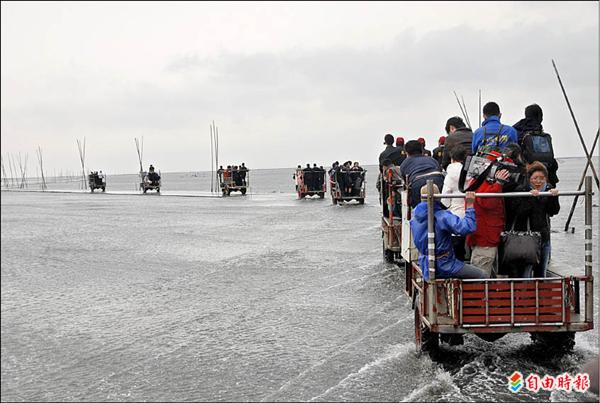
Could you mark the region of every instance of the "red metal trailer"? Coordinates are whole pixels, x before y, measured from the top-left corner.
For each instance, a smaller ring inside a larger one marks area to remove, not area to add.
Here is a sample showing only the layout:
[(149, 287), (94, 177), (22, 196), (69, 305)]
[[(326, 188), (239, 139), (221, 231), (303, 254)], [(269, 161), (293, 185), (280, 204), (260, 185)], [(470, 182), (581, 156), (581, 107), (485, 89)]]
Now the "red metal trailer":
[[(329, 184), (330, 182), (330, 191), (333, 205), (345, 201), (355, 200), (360, 204), (364, 204), (366, 193), (366, 170), (358, 171), (348, 171), (336, 170), (330, 177)], [(350, 175), (355, 175), (360, 182), (359, 186), (354, 188), (352, 194), (349, 194), (343, 190), (343, 183), (345, 183)]]
[[(574, 333), (593, 329), (592, 222), (592, 197), (591, 178), (587, 177), (584, 192), (561, 192), (559, 196), (585, 195), (585, 251), (584, 272), (577, 275), (564, 276), (548, 271), (549, 277), (542, 278), (454, 279), (435, 279), (435, 257), (432, 251), (434, 245), (433, 216), (433, 201), (449, 195), (434, 195), (429, 181), (429, 194), (427, 198), (429, 206), (428, 247), (429, 280), (424, 280), (422, 271), (418, 265), (414, 245), (403, 242), (403, 254), (406, 271), (406, 291), (413, 301), (415, 324), (415, 344), (418, 352), (436, 350), (441, 340), (457, 342), (455, 335), (473, 333), (489, 341), (497, 339), (508, 333), (529, 332), (534, 341), (544, 343), (549, 351), (565, 352), (574, 346)], [(476, 194), (476, 197), (535, 197), (525, 191), (520, 193)], [(459, 194), (450, 197), (465, 197)], [(547, 196), (551, 193), (540, 193)]]
[(327, 192), (326, 174), (325, 170), (315, 170), (305, 171), (304, 169), (298, 168), (295, 173), (294, 176), (296, 186), (296, 190), (298, 195), (298, 199), (302, 199), (307, 196), (311, 196), (318, 195), (322, 200)]

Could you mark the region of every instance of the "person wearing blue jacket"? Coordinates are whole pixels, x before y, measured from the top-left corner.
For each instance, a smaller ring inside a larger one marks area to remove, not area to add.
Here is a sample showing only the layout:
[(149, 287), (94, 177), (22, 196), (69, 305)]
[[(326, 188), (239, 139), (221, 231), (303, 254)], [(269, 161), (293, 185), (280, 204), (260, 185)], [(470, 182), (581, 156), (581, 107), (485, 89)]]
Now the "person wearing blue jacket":
[(493, 102), (488, 102), (482, 109), (484, 120), (481, 127), (476, 130), (473, 134), (472, 149), (474, 155), (479, 149), (484, 150), (485, 148), (492, 149), (496, 148), (499, 151), (503, 151), (507, 145), (513, 143), (518, 144), (518, 136), (516, 130), (509, 125), (503, 125), (500, 121), (501, 116), (500, 109), (497, 103)]
[[(435, 252), (436, 268), (435, 272), (436, 278), (461, 278), (465, 279), (486, 278), (487, 276), (484, 271), (477, 267), (457, 259), (454, 253), (452, 241), (452, 234), (464, 236), (475, 231), (476, 225), (474, 204), (475, 192), (466, 192), (465, 197), (466, 206), (464, 219), (460, 218), (444, 208), (438, 200), (434, 200)], [(427, 255), (428, 233), (427, 202), (420, 202), (414, 210), (410, 225), (415, 245), (419, 252), (418, 262), (425, 280), (429, 280), (428, 260)], [(423, 186), (420, 194), (427, 194), (427, 186)], [(440, 194), (438, 187), (434, 184), (434, 194)]]

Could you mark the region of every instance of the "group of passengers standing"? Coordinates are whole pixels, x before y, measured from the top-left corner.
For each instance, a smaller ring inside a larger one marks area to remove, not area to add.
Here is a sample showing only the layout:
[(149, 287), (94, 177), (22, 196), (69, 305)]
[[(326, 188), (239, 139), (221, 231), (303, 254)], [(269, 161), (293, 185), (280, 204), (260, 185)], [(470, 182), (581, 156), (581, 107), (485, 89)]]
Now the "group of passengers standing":
[(246, 178), (248, 169), (243, 162), (240, 166), (234, 166), (228, 165), (225, 170), (221, 165), (217, 171), (221, 184), (222, 188), (226, 182), (233, 182), (237, 186), (247, 186)]
[(359, 196), (363, 186), (365, 170), (360, 166), (359, 162), (346, 161), (342, 166), (337, 160), (332, 164), (332, 168), (328, 172), (332, 183), (337, 183), (340, 187), (340, 191), (343, 197)]
[[(543, 111), (536, 103), (525, 108), (525, 117), (512, 126), (502, 124), (499, 105), (490, 101), (483, 108), (484, 120), (481, 127), (473, 133), (458, 116), (448, 119), (445, 128), (448, 138), (441, 139), (432, 156), (424, 155), (424, 143), (417, 140), (408, 141), (398, 138), (394, 148), (392, 135), (385, 135), (386, 148), (380, 155), (379, 162), (383, 178), (396, 184), (407, 185), (409, 190), (409, 204), (412, 208), (411, 228), (415, 244), (420, 253), (419, 261), (424, 277), (428, 279), (427, 242), (427, 202), (421, 202), (421, 195), (427, 193), (426, 181), (432, 179), (435, 194), (462, 194), (461, 189), (466, 189), (465, 198), (436, 199), (434, 203), (436, 278), (486, 278), (502, 276), (517, 277), (545, 277), (550, 253), (550, 217), (559, 213), (558, 191), (555, 187), (558, 182), (557, 172), (558, 166), (554, 156), (550, 135), (544, 132), (542, 125)], [(537, 264), (504, 263), (497, 258), (503, 230), (530, 231), (541, 233), (540, 259)], [(464, 184), (464, 175), (468, 168), (463, 166), (473, 154), (497, 161), (508, 161), (508, 165), (498, 164), (495, 172), (489, 170), (468, 189)], [(494, 198), (475, 198), (475, 193), (530, 192), (534, 197)], [(388, 215), (391, 207), (392, 214), (400, 216), (400, 206), (384, 204), (384, 215)], [(387, 185), (381, 190), (383, 200), (388, 200)], [(540, 192), (550, 192), (552, 196), (539, 196)]]
[[(322, 191), (324, 185), (325, 179), (325, 170), (322, 166), (318, 166), (314, 162), (312, 169), (309, 163), (307, 163), (305, 168), (302, 168), (300, 164), (297, 167), (297, 172), (300, 171), (302, 172), (303, 181), (308, 191)], [(294, 174), (293, 178), (296, 179), (296, 174)]]

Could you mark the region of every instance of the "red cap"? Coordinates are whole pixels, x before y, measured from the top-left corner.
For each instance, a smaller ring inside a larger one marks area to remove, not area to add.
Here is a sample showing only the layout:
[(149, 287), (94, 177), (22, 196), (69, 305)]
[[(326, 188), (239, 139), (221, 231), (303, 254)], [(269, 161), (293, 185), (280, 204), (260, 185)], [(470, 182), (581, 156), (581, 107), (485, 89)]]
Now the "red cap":
[(404, 138), (402, 137), (397, 137), (396, 140), (396, 146), (403, 145), (405, 142)]
[(420, 136), (417, 140), (418, 142), (424, 145), (425, 145), (425, 139), (421, 137)]
[(445, 143), (446, 137), (447, 136), (441, 136), (438, 141), (439, 143), (439, 145), (443, 145)]

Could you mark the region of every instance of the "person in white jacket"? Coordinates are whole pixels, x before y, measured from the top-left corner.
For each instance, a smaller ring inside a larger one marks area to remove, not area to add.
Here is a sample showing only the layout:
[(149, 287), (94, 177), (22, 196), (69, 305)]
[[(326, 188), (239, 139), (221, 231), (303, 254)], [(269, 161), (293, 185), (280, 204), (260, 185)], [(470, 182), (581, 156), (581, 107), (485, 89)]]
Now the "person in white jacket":
[[(461, 171), (468, 152), (466, 148), (460, 145), (456, 145), (451, 152), (451, 162), (447, 167), (443, 185), (442, 194), (452, 195), (463, 194), (459, 189), (459, 180)], [(443, 198), (442, 202), (451, 212), (462, 219), (465, 215), (465, 203), (463, 198)], [(452, 235), (452, 240), (456, 257), (461, 260), (466, 260), (467, 256), (467, 252), (465, 246), (465, 236)]]
[[(451, 157), (451, 162), (447, 168), (447, 173), (445, 177), (442, 191), (442, 195), (446, 194), (450, 194), (454, 195), (458, 194), (462, 195), (463, 194), (459, 189), (459, 178), (467, 153), (466, 147), (458, 146), (452, 150)], [(464, 199), (460, 198), (445, 198), (441, 201), (450, 211), (461, 218), (463, 218), (465, 213)]]

